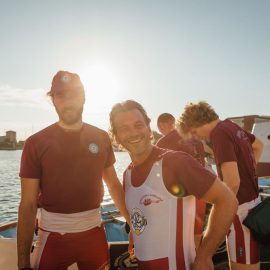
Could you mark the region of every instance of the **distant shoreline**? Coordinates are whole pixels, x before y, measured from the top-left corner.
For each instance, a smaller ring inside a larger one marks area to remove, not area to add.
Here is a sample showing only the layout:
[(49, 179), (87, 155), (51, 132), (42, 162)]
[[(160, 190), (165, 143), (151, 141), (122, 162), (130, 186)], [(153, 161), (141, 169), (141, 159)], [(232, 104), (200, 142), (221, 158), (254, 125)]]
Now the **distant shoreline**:
[(0, 151), (12, 151), (21, 150), (24, 148), (22, 147), (13, 148), (5, 147), (0, 147)]

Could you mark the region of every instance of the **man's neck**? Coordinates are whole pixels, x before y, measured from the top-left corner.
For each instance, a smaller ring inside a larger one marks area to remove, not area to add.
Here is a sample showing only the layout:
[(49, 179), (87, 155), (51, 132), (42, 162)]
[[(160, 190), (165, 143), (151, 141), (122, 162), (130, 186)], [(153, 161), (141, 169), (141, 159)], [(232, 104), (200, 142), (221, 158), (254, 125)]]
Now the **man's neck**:
[(218, 120), (215, 120), (211, 122), (210, 121), (209, 127), (210, 125), (210, 135), (214, 129), (218, 124), (218, 123), (222, 121), (220, 119), (216, 119)]
[(219, 119), (216, 120), (212, 121), (211, 124), (212, 128), (215, 128), (218, 123), (222, 121)]
[(177, 129), (173, 128), (171, 129), (169, 129), (165, 135), (165, 136), (171, 133)]
[(148, 158), (152, 151), (153, 147), (153, 146), (151, 143), (148, 148), (142, 153), (137, 155), (132, 155), (132, 153), (130, 153), (130, 155), (133, 165), (135, 165), (136, 166), (141, 164)]
[(59, 122), (58, 120), (58, 124), (63, 130), (68, 131), (77, 131), (81, 129), (83, 125), (83, 124), (82, 120), (79, 121), (71, 125), (67, 124), (66, 124), (60, 120)]

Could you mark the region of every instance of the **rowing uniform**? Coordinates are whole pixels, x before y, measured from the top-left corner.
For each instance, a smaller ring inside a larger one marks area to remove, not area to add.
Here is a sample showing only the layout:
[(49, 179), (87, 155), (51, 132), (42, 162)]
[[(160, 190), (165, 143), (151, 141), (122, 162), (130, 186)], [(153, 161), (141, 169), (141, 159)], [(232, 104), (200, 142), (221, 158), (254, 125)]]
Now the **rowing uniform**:
[(227, 242), (230, 258), (231, 261), (243, 264), (255, 264), (259, 262), (259, 245), (252, 235), (247, 227), (242, 224), (249, 211), (257, 205), (260, 201), (259, 195), (258, 180), (256, 172), (256, 164), (252, 148), (252, 144), (255, 140), (255, 136), (247, 132), (234, 123), (229, 120), (220, 121), (210, 134), (210, 138), (213, 148), (218, 173), (220, 178), (223, 179), (221, 168), (222, 163), (227, 162), (237, 162), (240, 179), (240, 184), (238, 192), (236, 195), (239, 202), (238, 210), (227, 237)]
[(140, 270), (187, 270), (191, 269), (195, 256), (194, 231), (195, 207), (195, 199), (194, 195), (198, 198), (202, 197), (208, 190), (213, 183), (216, 177), (202, 166), (189, 155), (183, 152), (168, 151), (154, 146), (153, 149), (147, 160), (137, 166), (130, 165), (124, 174), (124, 184), (126, 201), (126, 205), (131, 218), (133, 238), (134, 238), (135, 252), (138, 262)]
[(28, 138), (25, 144), (22, 156), (20, 174), (21, 178), (40, 179), (40, 194), (37, 202), (40, 208), (38, 217), (39, 233), (35, 248), (31, 258), (32, 268), (41, 270), (45, 269), (56, 270), (66, 269), (70, 265), (76, 262), (80, 270), (93, 269), (106, 269), (109, 260), (108, 253), (108, 246), (104, 229), (101, 222), (100, 205), (103, 199), (103, 191), (102, 175), (104, 168), (112, 166), (115, 160), (110, 141), (107, 133), (93, 126), (84, 123), (80, 131), (65, 131), (56, 124), (50, 126)]
[(189, 154), (199, 161), (203, 166), (205, 166), (204, 153), (204, 148), (202, 142), (193, 138), (191, 139), (184, 140), (177, 131), (177, 130), (174, 129), (166, 135), (162, 137), (158, 140), (156, 144), (158, 147), (172, 150), (177, 151), (181, 151), (185, 152)]
[[(158, 147), (172, 150), (177, 151), (182, 151), (189, 154), (193, 157), (205, 167), (204, 152), (204, 148), (202, 142), (196, 139), (192, 139), (184, 140), (177, 131), (174, 129), (166, 135), (162, 137), (158, 140), (156, 144)], [(204, 221), (206, 213), (206, 203), (201, 200), (196, 200), (196, 211), (194, 231), (195, 235), (201, 235), (203, 231), (204, 227)]]

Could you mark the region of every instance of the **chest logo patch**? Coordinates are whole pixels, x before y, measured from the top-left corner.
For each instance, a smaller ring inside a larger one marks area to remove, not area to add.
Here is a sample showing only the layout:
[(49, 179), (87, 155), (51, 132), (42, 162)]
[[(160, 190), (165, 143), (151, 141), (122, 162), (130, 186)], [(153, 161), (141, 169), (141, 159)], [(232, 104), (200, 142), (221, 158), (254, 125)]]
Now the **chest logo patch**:
[(145, 206), (149, 205), (153, 203), (158, 203), (163, 201), (163, 199), (156, 195), (152, 194), (146, 194), (148, 195), (144, 195), (140, 200), (140, 204), (143, 204)]
[(93, 143), (92, 142), (89, 146), (89, 151), (93, 154), (97, 154), (99, 152), (99, 148), (97, 144)]
[(144, 230), (147, 224), (147, 220), (140, 209), (136, 208), (134, 208), (132, 209), (131, 220), (132, 226), (136, 235), (139, 236)]
[(237, 137), (242, 140), (248, 140), (248, 138), (244, 131), (242, 130), (238, 130), (236, 134)]

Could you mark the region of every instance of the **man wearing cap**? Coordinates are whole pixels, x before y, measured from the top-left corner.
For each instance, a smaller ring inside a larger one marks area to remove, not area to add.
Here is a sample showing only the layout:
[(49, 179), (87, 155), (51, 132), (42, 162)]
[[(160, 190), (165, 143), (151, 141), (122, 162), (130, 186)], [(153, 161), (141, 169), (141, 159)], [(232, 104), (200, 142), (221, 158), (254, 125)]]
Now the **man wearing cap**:
[[(19, 208), (17, 245), (18, 249), (18, 269), (25, 269), (53, 270), (64, 269), (76, 262), (80, 270), (99, 269), (109, 269), (108, 246), (99, 210), (103, 197), (102, 177), (107, 185), (111, 196), (118, 208), (127, 220), (129, 219), (124, 202), (123, 188), (117, 178), (114, 166), (115, 159), (108, 134), (104, 131), (83, 122), (82, 117), (83, 107), (85, 100), (84, 88), (78, 75), (65, 71), (59, 71), (53, 78), (51, 89), (48, 93), (59, 117), (59, 121), (38, 132), (27, 139), (22, 155), (20, 172), (21, 182), (21, 200)], [(40, 208), (38, 219), (39, 235), (30, 261), (30, 253), (35, 226), (36, 215), (38, 206)]]

